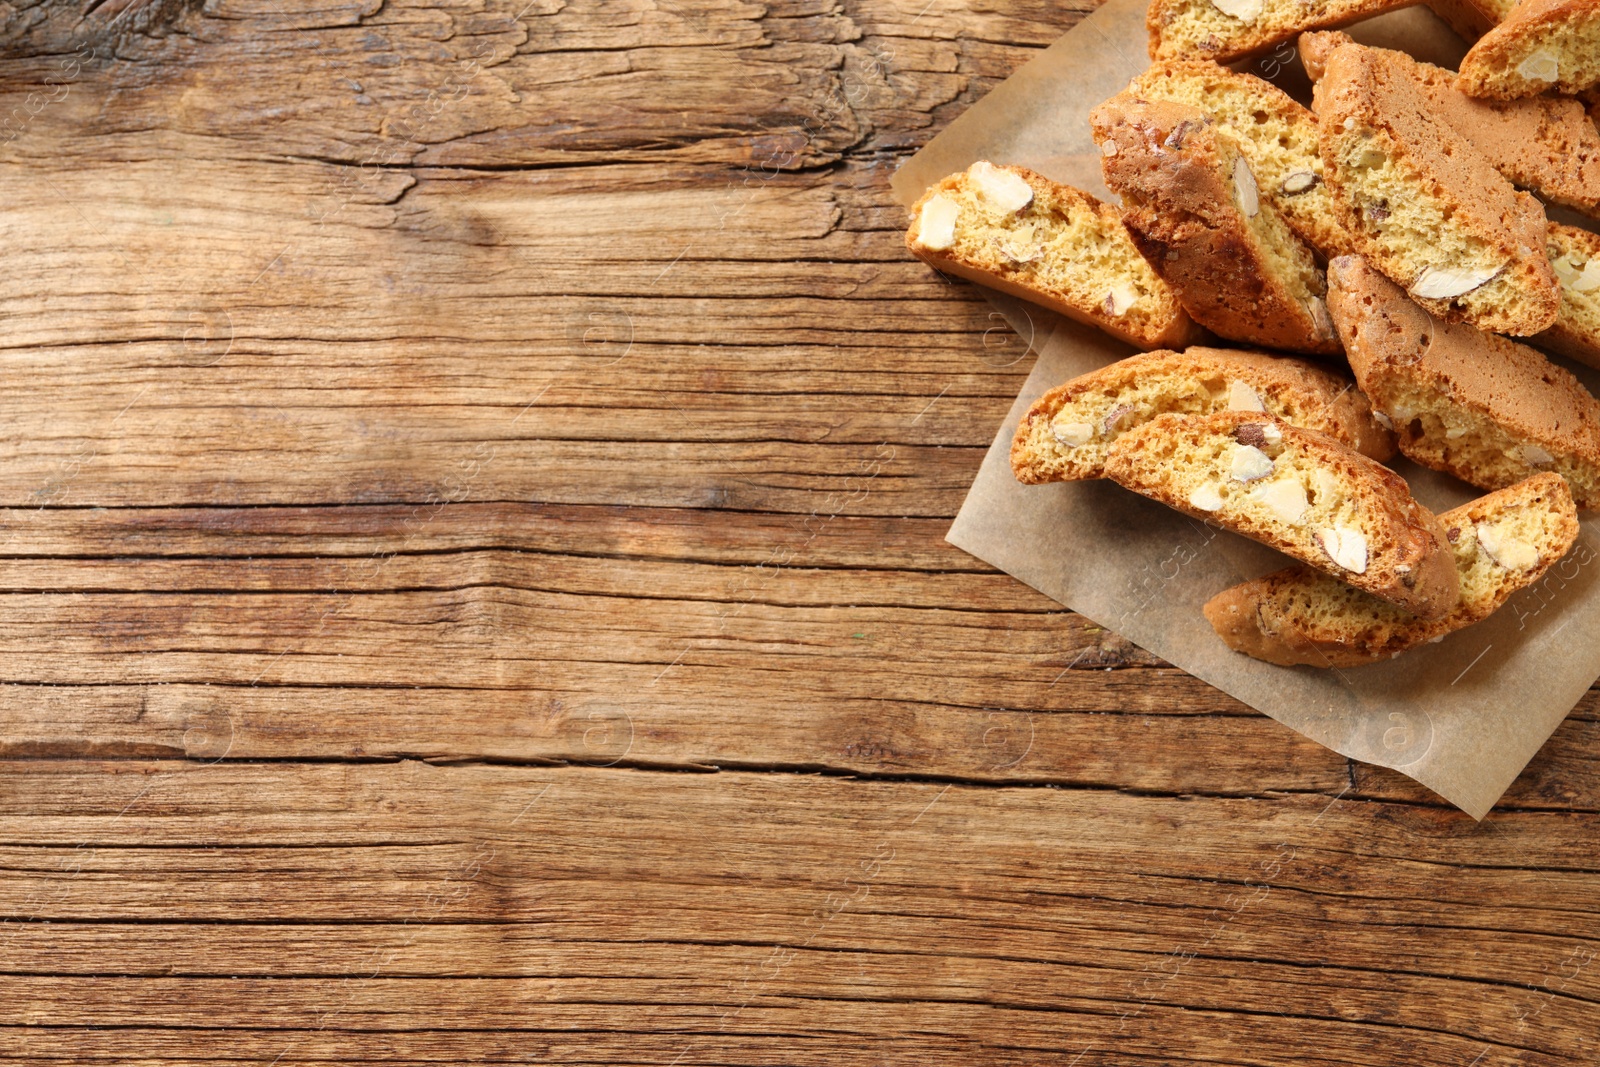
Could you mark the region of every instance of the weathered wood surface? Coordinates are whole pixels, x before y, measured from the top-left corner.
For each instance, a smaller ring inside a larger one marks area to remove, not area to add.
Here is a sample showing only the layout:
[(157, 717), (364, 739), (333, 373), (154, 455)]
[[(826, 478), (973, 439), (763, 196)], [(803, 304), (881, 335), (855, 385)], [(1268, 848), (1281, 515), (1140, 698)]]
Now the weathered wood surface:
[(1070, 4), (905, 1), (342, 0), (12, 4), (0, 12), (0, 225), (6, 246), (0, 467), (0, 1061), (47, 1063), (905, 1063), (1501, 1064), (1579, 1064), (1600, 1059), (1599, 715), (1585, 700), (1482, 826), (1401, 777), (1339, 759), (953, 549), (941, 538), (1030, 360), (978, 297), (907, 260), (886, 180), (900, 160), (1079, 17)]

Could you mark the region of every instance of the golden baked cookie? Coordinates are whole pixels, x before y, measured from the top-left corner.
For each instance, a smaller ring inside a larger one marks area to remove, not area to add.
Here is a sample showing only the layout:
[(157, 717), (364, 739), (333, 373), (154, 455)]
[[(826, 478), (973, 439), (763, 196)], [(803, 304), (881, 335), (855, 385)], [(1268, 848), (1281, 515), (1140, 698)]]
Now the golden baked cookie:
[(1461, 62), (1458, 87), (1469, 95), (1511, 100), (1552, 90), (1567, 94), (1580, 93), (1600, 83), (1600, 0), (1521, 0), (1501, 22), (1478, 40)]
[(1321, 151), (1336, 210), (1360, 254), (1406, 289), (1412, 298), (1442, 318), (1519, 336), (1530, 336), (1554, 325), (1560, 306), (1560, 290), (1545, 251), (1546, 221), (1541, 203), (1514, 188), (1471, 143), (1434, 115), (1427, 95), (1408, 72), (1409, 58), (1384, 50), (1342, 45), (1328, 55), (1313, 98), (1321, 133)]
[(1147, 13), (1150, 59), (1208, 59), (1225, 63), (1248, 56), (1295, 37), (1299, 32), (1338, 26), (1409, 5), (1414, 0), (1322, 0), (1316, 4), (1300, 0), (1151, 0)]
[(1261, 196), (1258, 181), (1238, 141), (1197, 109), (1168, 101), (1145, 101), (1124, 93), (1099, 106), (1090, 117), (1107, 185), (1124, 199), (1123, 221), (1137, 246), (1195, 321), (1224, 338), (1290, 351), (1331, 355), (1341, 351), (1324, 303), (1325, 280), (1309, 249), (1298, 240), (1270, 200)]
[(1349, 378), (1308, 361), (1263, 353), (1192, 346), (1184, 352), (1153, 352), (1136, 355), (1073, 379), (1039, 397), (1020, 421), (1011, 450), (1011, 465), (1018, 480), (1027, 484), (1102, 478), (1106, 453), (1117, 437), (1163, 413), (1208, 414), (1228, 410), (1259, 411), (1289, 424), (1319, 431), (1380, 462), (1396, 454), (1394, 435), (1374, 418), (1368, 401)]
[(1183, 512), (1261, 542), (1417, 615), (1437, 619), (1453, 611), (1459, 598), (1459, 581), (1444, 530), (1434, 515), (1413, 499), (1401, 476), (1326, 435), (1290, 425), (1260, 413), (1232, 411), (1209, 415), (1164, 414), (1114, 440), (1105, 459), (1105, 475), (1123, 486)]
[(1236, 137), (1257, 178), (1261, 195), (1272, 202), (1298, 237), (1326, 259), (1350, 251), (1349, 239), (1336, 217), (1322, 171), (1316, 115), (1270, 83), (1205, 60), (1159, 60), (1129, 84), (1128, 93), (1145, 100), (1164, 100), (1187, 105), (1203, 112)]
[[(1516, 185), (1534, 191), (1548, 200), (1600, 218), (1600, 133), (1580, 102), (1569, 97), (1541, 96), (1508, 101), (1475, 98), (1457, 90), (1455, 73), (1392, 51), (1394, 66), (1414, 78), (1427, 98), (1432, 113), (1477, 148), (1500, 173)], [(1363, 47), (1338, 30), (1303, 34), (1298, 43), (1303, 66), (1313, 80), (1319, 79), (1327, 58), (1337, 46)]]
[(1426, 621), (1310, 568), (1296, 566), (1231, 587), (1210, 600), (1202, 610), (1217, 633), (1234, 650), (1274, 664), (1344, 668), (1382, 661), (1488, 618), (1519, 590), (1533, 585), (1570, 550), (1579, 532), (1576, 510), (1564, 479), (1546, 472), (1439, 515), (1453, 553), (1462, 593), (1457, 608), (1441, 618)]
[(905, 244), (914, 255), (935, 267), (1049, 308), (1144, 349), (1184, 346), (1205, 336), (1177, 302), (1171, 290), (1138, 252), (1121, 222), (1120, 211), (1089, 194), (1017, 166), (1004, 167), (981, 161), (931, 187), (913, 207)]
[(1600, 234), (1552, 222), (1549, 226), (1547, 251), (1562, 291), (1562, 302), (1557, 324), (1532, 339), (1537, 344), (1590, 366), (1600, 368)]
[(1565, 476), (1580, 509), (1600, 507), (1600, 404), (1571, 373), (1553, 364), (1536, 350), (1462, 324), (1449, 324), (1434, 318), (1359, 257), (1342, 257), (1330, 263), (1330, 306), (1358, 384), (1376, 409), (1392, 420), (1402, 452), (1415, 461), (1484, 489), (1501, 489), (1547, 469)]

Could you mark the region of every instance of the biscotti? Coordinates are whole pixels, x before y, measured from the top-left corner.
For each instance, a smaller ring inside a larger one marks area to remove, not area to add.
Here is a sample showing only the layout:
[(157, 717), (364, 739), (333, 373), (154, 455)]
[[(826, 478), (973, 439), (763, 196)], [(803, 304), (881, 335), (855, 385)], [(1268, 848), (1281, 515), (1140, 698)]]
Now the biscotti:
[(1310, 251), (1298, 240), (1269, 200), (1260, 197), (1258, 182), (1238, 142), (1197, 109), (1168, 101), (1144, 101), (1125, 93), (1099, 106), (1090, 117), (1107, 185), (1124, 199), (1123, 220), (1136, 246), (1171, 288), (1194, 320), (1224, 338), (1298, 352), (1336, 355), (1340, 349), (1324, 304), (1325, 280)]
[(1447, 472), (1482, 489), (1499, 489), (1546, 469), (1566, 477), (1579, 508), (1600, 507), (1600, 405), (1572, 375), (1533, 349), (1461, 324), (1451, 325), (1434, 318), (1358, 257), (1341, 257), (1330, 264), (1330, 306), (1358, 384), (1377, 410), (1387, 414), (1397, 431), (1401, 452), (1422, 465)]
[(914, 207), (906, 239), (907, 249), (930, 265), (1054, 310), (1141, 348), (1180, 347), (1205, 336), (1179, 305), (1169, 286), (1153, 271), (1129, 238), (1117, 209), (1080, 190), (1052, 181), (1022, 167), (1002, 167), (980, 160), (963, 172), (951, 175), (929, 189)]
[(1334, 27), (1408, 5), (1413, 0), (1327, 0), (1313, 5), (1300, 0), (1152, 0), (1146, 14), (1151, 60), (1201, 58), (1227, 63), (1291, 39), (1303, 31)]
[(1533, 338), (1534, 343), (1588, 365), (1600, 368), (1600, 234), (1551, 222), (1548, 228), (1548, 254), (1562, 290), (1562, 304), (1556, 325)]
[(1412, 498), (1404, 481), (1397, 474), (1323, 434), (1295, 427), (1258, 413), (1231, 411), (1206, 416), (1165, 414), (1121, 436), (1109, 447), (1105, 475), (1123, 486), (1190, 515), (1253, 538), (1415, 614), (1435, 619), (1453, 611), (1458, 599), (1458, 580), (1444, 532), (1436, 517)]
[(1565, 94), (1579, 93), (1600, 83), (1600, 0), (1522, 0), (1500, 23), (1482, 36), (1461, 61), (1458, 87), (1473, 96), (1511, 99), (1538, 94), (1553, 89)]
[(1205, 415), (1228, 410), (1259, 411), (1289, 424), (1322, 432), (1379, 462), (1395, 455), (1394, 435), (1374, 418), (1367, 400), (1346, 377), (1300, 359), (1244, 351), (1193, 347), (1184, 352), (1153, 352), (1133, 356), (1069, 381), (1041, 396), (1021, 419), (1013, 441), (1010, 463), (1018, 480), (1028, 484), (1102, 478), (1106, 453), (1118, 436), (1163, 414), (1177, 413)]
[(1145, 100), (1168, 100), (1201, 110), (1238, 139), (1258, 182), (1260, 194), (1277, 208), (1296, 235), (1326, 259), (1349, 251), (1348, 238), (1335, 214), (1324, 177), (1315, 115), (1270, 82), (1203, 60), (1160, 60), (1130, 83), (1127, 93)]
[[(1413, 78), (1426, 96), (1432, 114), (1468, 141), (1507, 179), (1554, 202), (1600, 218), (1600, 134), (1580, 103), (1571, 97), (1541, 96), (1509, 101), (1476, 99), (1455, 88), (1456, 74), (1443, 68), (1417, 61), (1401, 52), (1389, 52), (1395, 69)], [(1303, 34), (1298, 43), (1303, 66), (1313, 81), (1319, 79), (1326, 60), (1335, 48), (1346, 46), (1362, 48), (1339, 30)]]
[(1294, 567), (1226, 589), (1204, 605), (1203, 612), (1218, 634), (1232, 649), (1274, 664), (1345, 668), (1381, 661), (1486, 619), (1514, 593), (1535, 583), (1568, 552), (1580, 531), (1572, 498), (1561, 476), (1546, 472), (1439, 515), (1451, 545), (1462, 596), (1456, 609), (1442, 618), (1426, 621), (1310, 568)]
[(1360, 253), (1440, 318), (1526, 337), (1553, 326), (1560, 306), (1560, 291), (1544, 249), (1546, 222), (1542, 206), (1529, 194), (1518, 191), (1464, 138), (1430, 114), (1428, 98), (1392, 52), (1341, 45), (1328, 56), (1313, 99), (1321, 134), (1321, 150), (1336, 209)]

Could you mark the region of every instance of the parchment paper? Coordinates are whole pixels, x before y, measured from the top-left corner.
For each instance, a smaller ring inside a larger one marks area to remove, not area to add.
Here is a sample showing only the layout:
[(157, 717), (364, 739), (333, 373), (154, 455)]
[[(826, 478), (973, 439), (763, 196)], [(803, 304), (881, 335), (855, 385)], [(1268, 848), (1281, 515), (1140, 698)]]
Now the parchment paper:
[[(1195, 521), (1106, 482), (1021, 486), (1010, 473), (1009, 448), (1020, 415), (1048, 388), (1132, 353), (1124, 344), (1037, 307), (988, 291), (989, 297), (1039, 358), (988, 453), (947, 540), (1340, 754), (1402, 771), (1477, 818), (1484, 816), (1600, 673), (1600, 519), (1586, 518), (1576, 547), (1539, 584), (1519, 594), (1491, 619), (1385, 663), (1350, 669), (1281, 668), (1229, 651), (1200, 614), (1204, 601), (1232, 584), (1285, 566), (1286, 558), (1263, 546)], [(908, 208), (929, 184), (980, 159), (1019, 164), (1106, 197), (1087, 113), (1146, 67), (1145, 0), (1111, 0), (975, 105), (900, 169), (892, 181), (897, 197)], [(1415, 7), (1352, 27), (1352, 36), (1453, 67), (1465, 50), (1463, 42), (1424, 9)], [(1479, 492), (1437, 473), (1397, 460), (1418, 499), (1436, 511), (1456, 506)], [(1306, 82), (1291, 49), (1285, 48), (1246, 67), (1305, 100)], [(1600, 391), (1600, 374), (1566, 363), (1592, 391)]]

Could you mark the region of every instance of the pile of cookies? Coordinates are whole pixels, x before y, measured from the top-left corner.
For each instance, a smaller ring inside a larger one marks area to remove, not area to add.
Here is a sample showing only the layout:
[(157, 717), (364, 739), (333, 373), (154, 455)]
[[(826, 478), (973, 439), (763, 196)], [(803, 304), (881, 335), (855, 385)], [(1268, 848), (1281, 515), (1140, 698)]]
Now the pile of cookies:
[[(1151, 0), (1151, 67), (1090, 116), (1106, 183), (1122, 201), (1118, 207), (1019, 167), (981, 161), (930, 188), (912, 210), (907, 246), (930, 265), (1051, 308), (1146, 351), (1051, 389), (1021, 418), (1010, 457), (1022, 483), (1105, 478), (1190, 515), (1273, 546), (1299, 564), (1218, 593), (1203, 611), (1231, 648), (1274, 663), (1342, 667), (1379, 661), (1485, 618), (1565, 555), (1578, 537), (1577, 510), (1600, 507), (1600, 402), (1539, 348), (1600, 368), (1600, 234), (1548, 220), (1546, 202), (1600, 219), (1600, 0), (1438, 0), (1438, 13), (1477, 41), (1456, 73), (1358, 42), (1330, 27), (1401, 5), (1385, 0)], [(1219, 64), (1292, 39), (1316, 90), (1309, 110), (1269, 83)], [(1434, 516), (1385, 463), (1398, 453), (1490, 492), (1465, 506)]]

